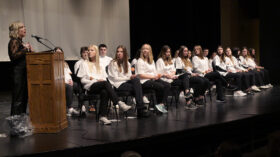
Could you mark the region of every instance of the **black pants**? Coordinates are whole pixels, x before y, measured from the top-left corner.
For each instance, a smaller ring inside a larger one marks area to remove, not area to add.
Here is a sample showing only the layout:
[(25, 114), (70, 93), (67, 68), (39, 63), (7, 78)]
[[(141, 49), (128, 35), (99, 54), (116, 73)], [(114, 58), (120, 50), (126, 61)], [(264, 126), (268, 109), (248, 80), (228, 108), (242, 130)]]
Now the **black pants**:
[(214, 82), (216, 86), (217, 98), (219, 100), (225, 99), (224, 98), (223, 86), (226, 86), (227, 84), (227, 83), (218, 72), (209, 72), (211, 73), (207, 73), (204, 77), (208, 79), (210, 81)]
[(137, 109), (142, 109), (144, 108), (143, 99), (142, 86), (140, 82), (139, 78), (135, 78), (133, 79), (128, 81), (120, 85), (117, 89), (119, 91), (128, 91), (133, 93), (135, 97), (136, 101), (136, 105)]
[(26, 112), (28, 97), (27, 84), (27, 80), (26, 65), (24, 64), (20, 64), (22, 65), (14, 65), (13, 68), (13, 73), (12, 80), (13, 78), (12, 92), (12, 96), (11, 111), (10, 115), (19, 115)]
[(65, 83), (65, 89), (66, 101), (66, 105), (69, 109), (70, 108), (72, 107), (73, 97), (73, 86), (70, 85)]
[(228, 74), (224, 77), (228, 80), (229, 79), (234, 79), (236, 82), (237, 88), (238, 86), (237, 90), (241, 90), (242, 88), (242, 75), (239, 73), (234, 73), (228, 72), (230, 73), (226, 73)]
[(105, 116), (106, 114), (106, 109), (108, 105), (109, 98), (111, 99), (114, 105), (116, 105), (117, 104), (119, 100), (118, 97), (114, 91), (110, 83), (106, 81), (100, 81), (102, 82), (97, 82), (91, 85), (91, 86), (89, 90), (89, 94), (100, 94), (100, 116)]
[(143, 85), (142, 83), (142, 88), (145, 89), (154, 89), (156, 91), (156, 95), (157, 103), (162, 103), (166, 104), (169, 90), (170, 90), (170, 84), (166, 82), (159, 79), (157, 80), (150, 80), (146, 81)]
[(255, 69), (249, 71), (254, 74), (255, 78), (255, 83), (257, 86), (261, 86), (264, 85), (263, 77), (262, 76), (261, 72), (260, 72)]
[(254, 84), (252, 83), (256, 81), (254, 81), (255, 77), (254, 79), (254, 74), (252, 73), (246, 72), (242, 72), (240, 73), (242, 77), (242, 90), (245, 90), (249, 88)]
[(268, 70), (266, 69), (260, 69), (260, 73), (262, 77), (264, 85), (266, 85), (270, 83), (270, 79)]
[(189, 85), (190, 87), (189, 83), (190, 85), (189, 80), (189, 74), (186, 73), (181, 75), (177, 78), (179, 79), (172, 80), (174, 81), (170, 84), (172, 85), (175, 86), (179, 86), (181, 87), (181, 91), (182, 89), (185, 93), (185, 90), (190, 88)]
[(206, 78), (198, 76), (192, 76), (191, 78), (190, 76), (189, 82), (190, 80), (190, 85), (194, 90), (194, 96), (195, 98), (199, 96), (203, 96), (204, 95), (206, 90), (209, 88), (210, 84), (209, 80)]

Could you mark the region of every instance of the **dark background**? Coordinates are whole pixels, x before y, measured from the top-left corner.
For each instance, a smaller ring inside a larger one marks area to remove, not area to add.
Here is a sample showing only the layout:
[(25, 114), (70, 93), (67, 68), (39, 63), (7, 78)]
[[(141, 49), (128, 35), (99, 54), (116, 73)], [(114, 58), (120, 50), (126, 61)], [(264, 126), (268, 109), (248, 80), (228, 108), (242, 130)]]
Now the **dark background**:
[[(209, 48), (212, 53), (221, 42), (221, 15), (221, 5), (220, 0), (211, 0), (207, 1), (199, 0), (177, 1), (170, 1), (130, 0), (130, 25), (131, 47), (131, 56), (133, 57), (142, 44), (148, 43), (152, 46), (155, 59), (156, 59), (161, 47), (166, 44), (170, 46), (173, 54), (181, 45), (185, 45), (190, 49), (192, 49), (194, 45), (198, 44), (205, 48)], [(270, 71), (271, 81), (274, 84), (279, 84), (279, 78), (280, 61), (278, 49), (280, 33), (280, 13), (278, 5), (276, 5), (276, 1), (269, 0), (264, 1), (258, 0), (239, 0), (239, 8), (244, 11), (243, 15), (250, 19), (259, 19), (259, 30), (260, 64)], [(0, 91), (3, 91), (11, 89), (11, 66), (9, 62), (0, 62), (1, 72), (2, 72), (1, 79), (1, 86)], [(73, 66), (75, 61), (68, 61), (70, 66)], [(238, 45), (230, 45), (234, 47)]]

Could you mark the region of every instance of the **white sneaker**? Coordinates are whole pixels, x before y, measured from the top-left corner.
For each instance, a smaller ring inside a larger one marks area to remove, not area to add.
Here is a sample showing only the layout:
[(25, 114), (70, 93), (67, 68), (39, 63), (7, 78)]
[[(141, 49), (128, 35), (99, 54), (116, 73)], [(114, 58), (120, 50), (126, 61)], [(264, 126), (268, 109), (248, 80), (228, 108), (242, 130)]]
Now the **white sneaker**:
[(234, 96), (244, 96), (248, 94), (246, 94), (240, 90), (239, 90), (234, 92)]
[(254, 86), (251, 87), (252, 90), (256, 92), (260, 92), (261, 91), (258, 87), (254, 85)]
[(193, 88), (190, 88), (190, 93), (192, 93), (193, 95), (194, 91)]
[(111, 123), (111, 121), (106, 118), (108, 117), (102, 117), (99, 119), (100, 123), (101, 123), (105, 125), (110, 125)]
[(79, 112), (73, 108), (72, 107), (68, 109), (68, 114), (72, 115), (75, 114), (79, 114)]
[(143, 103), (147, 104), (151, 103), (150, 102), (146, 96), (143, 96)]
[(269, 88), (265, 85), (262, 86), (260, 86), (260, 88), (265, 89)]
[(132, 107), (127, 105), (123, 102), (121, 101), (119, 101), (118, 104), (120, 108), (124, 111), (126, 111), (130, 109)]
[(274, 86), (272, 84), (268, 84), (268, 87), (271, 88)]
[(82, 107), (81, 111), (85, 113), (86, 112), (86, 108), (85, 105), (82, 105)]

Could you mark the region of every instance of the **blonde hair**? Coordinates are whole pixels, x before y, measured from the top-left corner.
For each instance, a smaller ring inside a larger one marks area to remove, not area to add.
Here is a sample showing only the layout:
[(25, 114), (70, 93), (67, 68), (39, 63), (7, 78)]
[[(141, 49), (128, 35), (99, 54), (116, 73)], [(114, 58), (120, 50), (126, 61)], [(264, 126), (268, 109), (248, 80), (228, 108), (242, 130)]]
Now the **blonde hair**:
[[(143, 44), (141, 48), (140, 58), (149, 63), (150, 64), (154, 63), (153, 62), (153, 54), (151, 46), (148, 44)], [(148, 46), (149, 51), (148, 58), (145, 58), (143, 54), (143, 50), (144, 46)]]
[[(94, 49), (96, 53), (95, 58), (95, 66), (97, 70), (97, 73), (101, 73), (100, 72), (101, 67), (100, 69), (99, 58), (99, 54), (98, 47), (97, 46), (92, 44), (93, 45), (89, 45), (88, 48), (88, 49), (93, 48)], [(90, 61), (92, 61), (90, 57), (89, 60)]]
[(23, 23), (18, 21), (16, 22), (15, 22), (9, 25), (9, 37), (12, 38), (18, 38), (19, 36), (18, 32), (19, 28), (23, 26)]

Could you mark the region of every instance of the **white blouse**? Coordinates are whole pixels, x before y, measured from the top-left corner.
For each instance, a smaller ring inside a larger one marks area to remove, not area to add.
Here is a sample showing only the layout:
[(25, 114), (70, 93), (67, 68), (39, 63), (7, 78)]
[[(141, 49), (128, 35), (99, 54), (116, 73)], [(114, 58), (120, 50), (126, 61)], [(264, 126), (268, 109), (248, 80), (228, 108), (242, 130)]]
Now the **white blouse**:
[(231, 72), (236, 73), (237, 72), (237, 68), (235, 66), (233, 61), (232, 63), (232, 60), (228, 57), (226, 55), (225, 59), (225, 63), (227, 68), (227, 70), (233, 71)]
[[(88, 61), (84, 61), (81, 65), (77, 75), (80, 79), (81, 77), (81, 82), (84, 86), (84, 89), (89, 90), (92, 84), (97, 82), (97, 80), (102, 80), (106, 81), (106, 77), (104, 68), (101, 65), (100, 67), (100, 71), (98, 74), (96, 67), (94, 63)], [(90, 80), (90, 78), (91, 77), (94, 79)]]
[(256, 68), (256, 64), (254, 60), (251, 58), (247, 57), (247, 58), (246, 60), (243, 56), (239, 56), (240, 62), (240, 63), (246, 67), (252, 68)]
[[(137, 68), (136, 73), (138, 74), (142, 74), (157, 75), (157, 73), (154, 61), (152, 62), (154, 63), (150, 64), (142, 59), (140, 58), (139, 58), (136, 65), (136, 70)], [(140, 77), (140, 80), (141, 84), (142, 84), (149, 80), (150, 79), (141, 79)]]
[[(189, 73), (191, 74), (193, 70), (193, 68), (189, 66), (186, 67), (181, 58), (179, 57), (177, 57), (175, 62), (176, 64), (176, 69), (184, 69)], [(191, 60), (189, 59), (188, 59), (189, 61)]]
[(209, 67), (208, 58), (206, 57), (202, 58), (204, 59), (199, 58), (201, 57), (195, 56), (192, 58), (193, 70), (194, 72), (200, 74), (200, 76), (204, 76), (205, 72), (206, 71), (210, 69)]
[[(213, 60), (213, 61), (215, 65), (216, 66), (217, 66), (226, 71), (227, 71), (226, 63), (221, 60), (220, 57), (221, 56), (216, 55)], [(226, 76), (228, 73), (229, 72), (219, 71), (218, 69), (218, 71), (221, 75)]]
[(128, 72), (126, 73), (125, 74), (124, 69), (122, 65), (121, 66), (122, 71), (120, 73), (119, 71), (118, 64), (117, 66), (117, 61), (111, 61), (111, 62), (108, 67), (108, 79), (113, 86), (117, 88), (119, 88), (120, 85), (128, 81), (128, 79), (129, 81), (132, 74), (131, 71), (131, 66), (129, 62), (128, 63)]
[[(157, 73), (162, 74), (171, 74), (176, 72), (176, 70), (174, 64), (174, 63), (167, 65), (166, 66), (162, 58), (159, 58), (156, 63), (156, 65)], [(163, 78), (160, 79), (162, 80), (170, 83), (173, 82), (173, 79)]]

